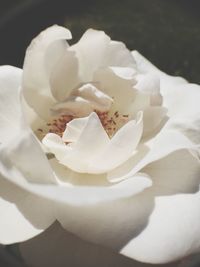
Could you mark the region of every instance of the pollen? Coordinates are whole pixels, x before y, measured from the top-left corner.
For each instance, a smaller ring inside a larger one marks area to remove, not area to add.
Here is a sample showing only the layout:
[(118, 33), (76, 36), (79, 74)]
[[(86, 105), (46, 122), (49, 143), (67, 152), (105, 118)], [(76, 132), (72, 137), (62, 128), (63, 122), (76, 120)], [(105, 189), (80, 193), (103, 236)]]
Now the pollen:
[[(125, 124), (129, 121), (129, 115), (125, 114), (120, 114), (119, 111), (111, 112), (112, 111), (104, 112), (100, 112), (96, 110), (94, 110), (98, 116), (101, 122), (103, 127), (107, 133), (110, 138)], [(65, 114), (60, 114), (58, 118), (53, 117), (51, 121), (46, 123), (43, 128), (38, 128), (36, 133), (39, 139), (43, 139), (45, 135), (49, 133), (53, 133), (58, 135), (62, 137), (68, 123), (77, 117), (70, 115)]]
[(54, 133), (62, 137), (64, 131), (65, 131), (67, 124), (68, 123), (75, 118), (75, 117), (71, 115), (61, 114), (58, 118), (54, 118), (49, 122), (45, 124), (42, 130), (42, 128), (38, 128), (36, 133), (39, 139), (43, 139), (44, 136), (48, 133)]
[(120, 114), (119, 111), (115, 111), (114, 113), (108, 112), (101, 112), (95, 111), (97, 114), (102, 124), (102, 125), (110, 138), (115, 134), (117, 130), (118, 130), (125, 124), (129, 121), (129, 115), (127, 114)]

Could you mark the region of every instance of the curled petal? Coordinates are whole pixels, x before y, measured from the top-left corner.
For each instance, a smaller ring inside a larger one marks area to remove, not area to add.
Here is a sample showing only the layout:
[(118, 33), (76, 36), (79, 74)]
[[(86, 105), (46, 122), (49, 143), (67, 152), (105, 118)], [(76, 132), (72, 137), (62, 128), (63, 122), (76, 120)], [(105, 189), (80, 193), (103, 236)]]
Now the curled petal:
[(79, 76), (79, 67), (78, 60), (75, 54), (75, 52), (71, 51), (70, 52), (67, 48), (63, 56), (54, 67), (52, 73), (51, 71), (50, 80), (51, 92), (55, 99), (59, 101), (64, 101), (70, 94), (72, 90), (78, 86), (81, 81), (80, 77)]
[[(61, 163), (67, 166), (75, 171), (82, 172), (91, 172), (89, 165), (91, 161), (95, 154), (101, 153), (105, 148), (109, 142), (109, 138), (102, 125), (100, 121), (98, 116), (94, 112), (87, 118), (87, 122), (84, 123), (82, 130), (76, 143), (72, 143), (67, 145), (66, 146), (60, 137), (54, 134), (47, 134), (43, 140), (43, 144), (48, 148), (50, 152), (55, 154), (55, 155)], [(76, 127), (77, 123), (77, 120), (81, 120), (79, 125), (83, 122), (82, 119), (77, 119), (73, 124), (72, 120), (69, 130), (69, 134), (66, 127), (65, 136), (72, 134), (71, 133), (71, 127)], [(96, 168), (93, 165), (92, 168)]]
[(130, 79), (124, 78), (124, 74), (119, 76), (115, 69), (111, 68), (107, 68), (103, 69), (100, 69), (94, 73), (94, 80), (95, 82), (99, 82), (100, 86), (100, 88), (105, 94), (110, 96), (114, 100), (113, 104), (112, 109), (116, 111), (117, 110), (122, 114), (126, 114), (127, 110), (136, 97), (136, 90), (133, 89), (133, 85), (135, 84), (135, 80), (134, 79)]
[(132, 120), (125, 124), (123, 127), (118, 130), (109, 143), (106, 148), (101, 154), (94, 158), (92, 162), (91, 161), (91, 165), (96, 165), (96, 171), (103, 172), (107, 172), (115, 168), (120, 165), (124, 162), (126, 161), (133, 155), (140, 140), (143, 132), (143, 115), (141, 111), (140, 113), (138, 113), (136, 121)]
[(47, 29), (34, 39), (31, 44), (28, 48), (26, 52), (23, 69), (23, 92), (26, 100), (29, 105), (42, 117), (46, 119), (49, 117), (49, 108), (55, 101), (51, 93), (49, 79), (51, 72), (56, 64), (62, 57), (65, 53), (67, 48), (67, 43), (63, 40), (67, 39), (71, 39), (71, 33), (65, 28), (56, 25)]

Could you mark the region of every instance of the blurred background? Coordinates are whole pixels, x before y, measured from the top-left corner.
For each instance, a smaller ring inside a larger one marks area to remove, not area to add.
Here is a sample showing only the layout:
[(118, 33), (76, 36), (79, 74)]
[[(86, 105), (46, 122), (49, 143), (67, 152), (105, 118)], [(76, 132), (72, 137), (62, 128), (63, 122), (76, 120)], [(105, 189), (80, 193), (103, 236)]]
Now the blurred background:
[(74, 38), (72, 42), (76, 42), (86, 29), (90, 27), (103, 30), (114, 39), (124, 41), (129, 49), (136, 49), (149, 59), (156, 65), (169, 74), (179, 75), (183, 76), (192, 82), (200, 83), (200, 0), (194, 0), (100, 0), (102, 1), (94, 0), (0, 0), (0, 64), (9, 64), (22, 67), (25, 50), (32, 38), (36, 35), (43, 29), (53, 24), (58, 24), (67, 26), (72, 32)]
[[(191, 82), (200, 83), (200, 0), (95, 0), (0, 0), (0, 65), (7, 64), (22, 67), (25, 51), (30, 42), (40, 31), (53, 24), (57, 24), (66, 26), (72, 31), (73, 37), (72, 43), (77, 41), (88, 27), (104, 30), (112, 39), (124, 41), (130, 50), (136, 49), (161, 69), (170, 74), (183, 76)], [(0, 266), (24, 266), (20, 263), (18, 252), (11, 245), (5, 248), (0, 247)], [(200, 266), (197, 262), (192, 262), (189, 266)]]

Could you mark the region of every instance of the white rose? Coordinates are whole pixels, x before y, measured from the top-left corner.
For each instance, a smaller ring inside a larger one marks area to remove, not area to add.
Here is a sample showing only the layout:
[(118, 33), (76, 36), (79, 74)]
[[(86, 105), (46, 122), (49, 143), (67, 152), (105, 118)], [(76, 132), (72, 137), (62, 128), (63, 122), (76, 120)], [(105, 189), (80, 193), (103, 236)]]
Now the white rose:
[(71, 39), (71, 34), (67, 29), (57, 26), (53, 26), (44, 31), (33, 40), (26, 53), (23, 71), (13, 67), (3, 65), (0, 69), (0, 171), (1, 177), (0, 182), (1, 198), (0, 243), (7, 244), (24, 241), (41, 233), (56, 220), (67, 230), (86, 240), (108, 247), (136, 260), (151, 263), (164, 263), (177, 260), (200, 251), (200, 217), (199, 164), (198, 160), (200, 133), (200, 89), (198, 85), (190, 84), (181, 78), (169, 76), (160, 71), (137, 52), (130, 52), (123, 43), (113, 41), (102, 31), (88, 30), (76, 45), (69, 46), (64, 39)]

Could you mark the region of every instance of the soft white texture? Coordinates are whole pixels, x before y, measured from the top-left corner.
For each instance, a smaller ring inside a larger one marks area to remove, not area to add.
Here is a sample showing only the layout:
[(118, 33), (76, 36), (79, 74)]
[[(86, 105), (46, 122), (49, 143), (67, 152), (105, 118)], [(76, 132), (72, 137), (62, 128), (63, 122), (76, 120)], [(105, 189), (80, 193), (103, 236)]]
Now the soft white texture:
[[(78, 43), (70, 47), (63, 39), (71, 39), (71, 34), (68, 30), (58, 26), (54, 26), (44, 31), (33, 41), (26, 54), (23, 72), (23, 78), (21, 82), (21, 70), (11, 67), (0, 67), (0, 176), (1, 190), (0, 209), (3, 215), (0, 226), (0, 241), (5, 244), (23, 241), (36, 235), (47, 228), (54, 220), (58, 220), (65, 229), (89, 241), (103, 245), (139, 261), (154, 263), (164, 263), (177, 260), (200, 251), (200, 208), (199, 185), (200, 181), (199, 150), (200, 86), (186, 83), (184, 79), (170, 76), (160, 71), (137, 52), (130, 53), (124, 44), (112, 40), (103, 32), (88, 29)], [(76, 115), (68, 124), (61, 137), (55, 133), (48, 133), (46, 123), (44, 129), (43, 145), (35, 136), (37, 129), (30, 129), (28, 105), (33, 108), (41, 124), (44, 123), (39, 117), (43, 118), (48, 123), (52, 115), (59, 115), (63, 112), (70, 112)], [(108, 112), (109, 116), (116, 116), (118, 127), (113, 136), (109, 137), (94, 109)], [(120, 121), (123, 116), (128, 114), (127, 120)]]

